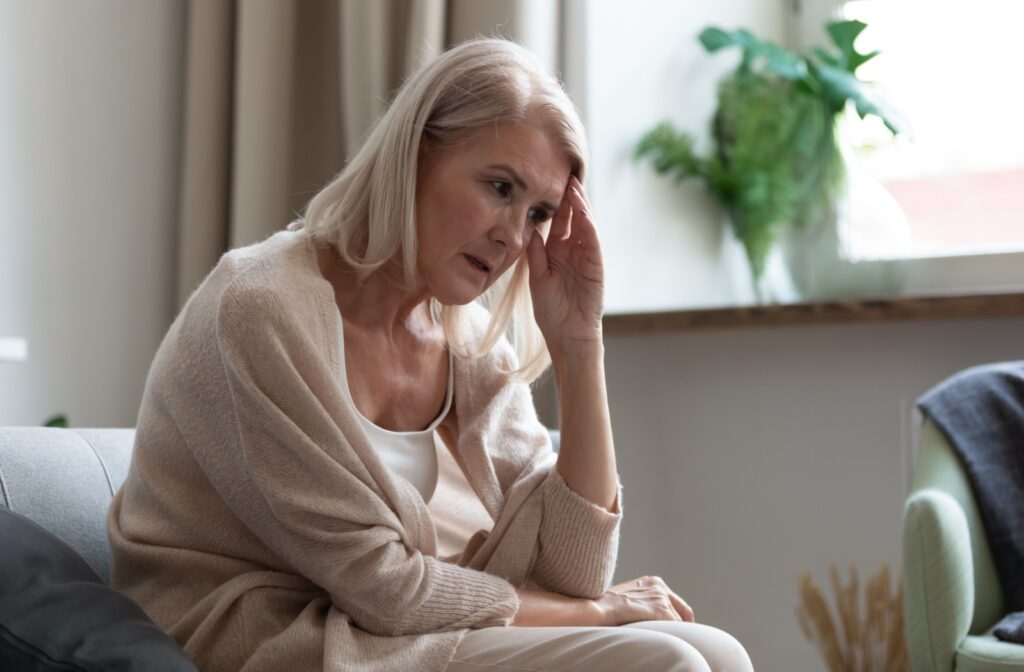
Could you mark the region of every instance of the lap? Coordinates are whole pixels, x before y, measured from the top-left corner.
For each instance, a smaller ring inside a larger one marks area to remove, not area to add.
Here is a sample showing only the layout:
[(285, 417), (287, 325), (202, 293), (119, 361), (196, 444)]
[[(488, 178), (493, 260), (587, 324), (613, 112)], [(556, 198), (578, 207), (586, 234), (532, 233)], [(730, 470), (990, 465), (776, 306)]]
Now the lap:
[(751, 672), (753, 668), (743, 647), (728, 633), (708, 625), (673, 621), (644, 621), (617, 627), (497, 627), (473, 630), (466, 633), (448, 668), (448, 672), (619, 672), (633, 669), (654, 672)]

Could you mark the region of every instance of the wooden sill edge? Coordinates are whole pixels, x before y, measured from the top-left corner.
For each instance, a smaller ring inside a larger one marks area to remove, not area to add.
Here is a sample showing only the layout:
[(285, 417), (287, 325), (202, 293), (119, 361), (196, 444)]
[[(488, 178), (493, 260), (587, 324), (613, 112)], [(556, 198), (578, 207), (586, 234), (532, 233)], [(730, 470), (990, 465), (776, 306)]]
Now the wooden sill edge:
[(605, 335), (636, 334), (709, 328), (724, 328), (916, 320), (978, 318), (1024, 316), (1024, 291), (1002, 293), (836, 300), (816, 302), (633, 313), (607, 314), (603, 319)]

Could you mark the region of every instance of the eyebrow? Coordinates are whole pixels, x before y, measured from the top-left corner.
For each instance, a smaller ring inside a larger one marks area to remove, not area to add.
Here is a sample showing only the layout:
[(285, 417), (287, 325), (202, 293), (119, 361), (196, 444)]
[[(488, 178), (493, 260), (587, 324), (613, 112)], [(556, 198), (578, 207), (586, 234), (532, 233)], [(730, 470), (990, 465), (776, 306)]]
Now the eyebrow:
[[(519, 188), (524, 191), (529, 191), (529, 188), (527, 184), (517, 172), (514, 168), (506, 164), (495, 164), (488, 167), (492, 169), (498, 169), (506, 171), (508, 173)], [(557, 212), (557, 207), (546, 201), (543, 201), (538, 204), (552, 213)]]

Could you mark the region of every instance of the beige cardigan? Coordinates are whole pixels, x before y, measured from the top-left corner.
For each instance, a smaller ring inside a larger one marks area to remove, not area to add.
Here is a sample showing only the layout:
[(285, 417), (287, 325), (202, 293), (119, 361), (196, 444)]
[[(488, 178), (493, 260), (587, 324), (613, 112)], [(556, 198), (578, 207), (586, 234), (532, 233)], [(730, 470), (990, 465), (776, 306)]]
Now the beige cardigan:
[[(516, 358), (507, 340), (475, 362), (455, 356), (456, 459), (494, 526), (478, 532), (459, 557), (438, 558), (435, 526), (418, 490), (381, 464), (339, 386), (339, 349), (333, 288), (319, 272), (315, 249), (303, 231), (284, 230), (255, 245), (226, 253), (179, 313), (158, 350), (146, 380), (129, 476), (114, 498), (107, 520), (113, 555), (112, 585), (136, 600), (159, 626), (172, 635), (202, 672), (355, 670), (376, 671), (444, 671), (467, 628), (507, 626), (518, 608), (517, 588), (531, 578), (547, 589), (567, 595), (597, 598), (609, 587), (615, 566), (622, 509), (620, 494), (612, 513), (570, 490), (555, 468), (549, 435), (536, 416), (528, 385), (507, 378)], [(481, 334), (486, 312), (474, 311), (474, 333)]]

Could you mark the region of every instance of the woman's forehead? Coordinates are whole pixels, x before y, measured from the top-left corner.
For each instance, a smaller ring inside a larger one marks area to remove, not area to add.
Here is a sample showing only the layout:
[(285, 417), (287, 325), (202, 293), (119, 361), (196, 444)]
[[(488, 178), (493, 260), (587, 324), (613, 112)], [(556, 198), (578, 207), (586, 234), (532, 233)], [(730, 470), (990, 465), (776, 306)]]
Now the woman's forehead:
[(513, 124), (509, 123), (483, 129), (467, 146), (476, 161), (491, 166), (501, 167), (515, 174), (521, 181), (520, 188), (540, 193), (551, 192), (546, 195), (559, 198), (569, 177), (571, 166), (567, 153), (551, 135), (542, 128), (532, 124)]

